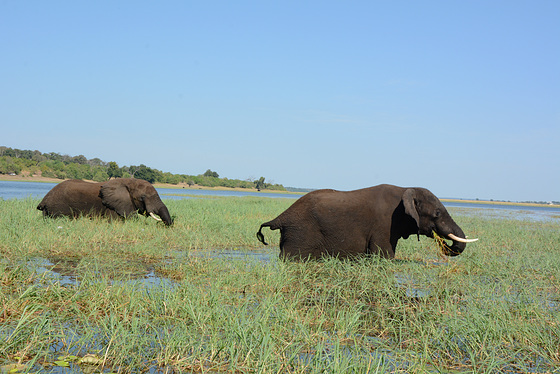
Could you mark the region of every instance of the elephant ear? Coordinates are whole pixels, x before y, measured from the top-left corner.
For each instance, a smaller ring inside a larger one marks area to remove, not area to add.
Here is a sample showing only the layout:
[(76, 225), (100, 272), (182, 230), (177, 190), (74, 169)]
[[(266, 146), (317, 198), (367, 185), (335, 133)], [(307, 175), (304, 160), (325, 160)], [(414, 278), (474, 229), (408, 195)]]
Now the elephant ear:
[(417, 227), (420, 227), (420, 220), (415, 201), (416, 193), (415, 189), (410, 188), (405, 190), (402, 197), (403, 204), (405, 209), (405, 213), (412, 217), (415, 220)]
[(103, 205), (110, 209), (115, 211), (119, 216), (126, 217), (133, 213), (137, 210), (132, 201), (128, 187), (125, 183), (123, 183), (118, 178), (102, 185), (99, 195), (102, 201)]

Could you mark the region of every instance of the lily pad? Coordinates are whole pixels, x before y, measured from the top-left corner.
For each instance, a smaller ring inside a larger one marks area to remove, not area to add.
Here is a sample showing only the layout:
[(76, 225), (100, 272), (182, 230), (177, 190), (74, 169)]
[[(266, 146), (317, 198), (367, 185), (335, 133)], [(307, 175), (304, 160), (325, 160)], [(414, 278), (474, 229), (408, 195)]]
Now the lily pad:
[(79, 362), (81, 363), (95, 365), (99, 365), (103, 363), (103, 360), (97, 356), (93, 354), (86, 354)]

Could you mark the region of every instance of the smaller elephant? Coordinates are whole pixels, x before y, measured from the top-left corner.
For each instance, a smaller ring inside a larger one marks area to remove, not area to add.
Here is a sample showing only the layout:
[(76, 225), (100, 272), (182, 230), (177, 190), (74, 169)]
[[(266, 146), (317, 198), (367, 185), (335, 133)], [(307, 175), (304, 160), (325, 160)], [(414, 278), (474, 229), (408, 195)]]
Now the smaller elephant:
[(103, 216), (115, 218), (120, 217), (125, 218), (133, 214), (139, 213), (146, 216), (150, 216), (158, 221), (162, 221), (167, 225), (171, 225), (173, 221), (167, 208), (160, 198), (152, 184), (144, 180), (131, 178), (122, 178), (99, 183), (86, 182), (81, 180), (69, 180), (62, 182), (49, 191), (37, 207), (46, 216), (51, 217), (68, 216), (72, 217), (87, 216)]
[(454, 243), (442, 245), (442, 251), (449, 256), (456, 256), (463, 252), (467, 243), (478, 239), (466, 239), (462, 230), (454, 221), (438, 198), (426, 188), (405, 188), (386, 184), (353, 191), (338, 191), (330, 189), (317, 190), (306, 194), (273, 220), (263, 223), (257, 233), (257, 238), (266, 245), (262, 231), (263, 227), (268, 227), (272, 230), (280, 229), (280, 258), (319, 258), (325, 255), (348, 257), (364, 254), (376, 254), (386, 258), (394, 258), (398, 240), (413, 235), (432, 237), (437, 235)]

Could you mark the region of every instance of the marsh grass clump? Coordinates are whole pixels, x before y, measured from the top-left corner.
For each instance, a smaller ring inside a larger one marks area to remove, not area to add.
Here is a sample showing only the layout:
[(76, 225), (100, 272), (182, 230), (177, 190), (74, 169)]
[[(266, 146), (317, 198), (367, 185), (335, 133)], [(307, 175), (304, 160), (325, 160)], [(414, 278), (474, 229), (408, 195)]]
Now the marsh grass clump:
[(434, 231), (433, 233), (432, 231), (433, 238), (437, 247), (440, 251), (441, 256), (443, 257), (447, 256), (445, 254), (445, 248), (448, 248), (448, 244), (446, 243), (445, 239), (440, 236)]
[[(0, 201), (0, 342), (0, 366), (17, 364), (22, 372), (48, 371), (65, 361), (72, 373), (90, 370), (132, 372), (155, 370), (183, 372), (283, 372), (292, 373), (347, 372), (554, 372), (560, 363), (560, 249), (560, 221), (540, 222), (482, 218), (458, 214), (450, 209), (458, 224), (480, 239), (455, 258), (443, 257), (437, 243), (428, 238), (400, 240), (394, 261), (369, 256), (350, 260), (327, 258), (319, 261), (285, 262), (278, 259), (278, 247), (264, 249), (254, 236), (260, 223), (283, 212), (294, 200), (259, 198), (220, 198), (164, 201), (175, 218), (175, 226), (167, 227), (143, 216), (123, 222), (103, 219), (44, 219), (35, 208), (38, 202), (31, 199)], [(279, 235), (271, 231), (271, 243), (278, 243)]]

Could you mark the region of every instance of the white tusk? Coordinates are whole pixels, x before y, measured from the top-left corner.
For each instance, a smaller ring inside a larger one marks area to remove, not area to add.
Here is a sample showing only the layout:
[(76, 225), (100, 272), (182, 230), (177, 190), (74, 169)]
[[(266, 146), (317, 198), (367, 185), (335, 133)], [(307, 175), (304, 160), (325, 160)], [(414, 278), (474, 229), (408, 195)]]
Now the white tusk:
[(152, 212), (150, 212), (150, 216), (157, 221), (161, 221), (163, 220), (158, 217)]
[(453, 234), (448, 234), (447, 236), (451, 239), (455, 241), (465, 243), (469, 243), (474, 242), (478, 240), (478, 238), (476, 239), (466, 239), (458, 237)]

